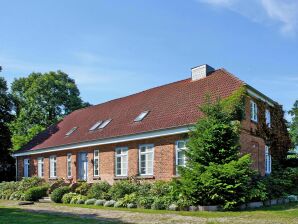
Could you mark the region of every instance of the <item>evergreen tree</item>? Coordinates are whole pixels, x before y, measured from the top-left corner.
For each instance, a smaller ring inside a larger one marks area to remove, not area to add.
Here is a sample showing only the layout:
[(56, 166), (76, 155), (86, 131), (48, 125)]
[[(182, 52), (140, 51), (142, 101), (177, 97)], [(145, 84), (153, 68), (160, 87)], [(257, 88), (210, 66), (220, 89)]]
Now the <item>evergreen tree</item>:
[[(200, 108), (204, 115), (197, 123), (194, 130), (190, 134), (188, 145), (188, 149), (185, 153), (187, 158), (186, 166), (180, 168), (182, 190), (188, 199), (197, 204), (204, 205), (221, 205), (227, 209), (231, 209), (246, 201), (249, 195), (250, 185), (255, 172), (251, 168), (251, 160), (249, 155), (240, 156), (240, 146), (239, 142), (240, 130), (240, 122), (242, 111), (244, 107), (243, 102), (244, 96), (238, 92), (229, 99), (224, 101), (217, 100), (215, 103), (208, 102)], [(229, 104), (234, 100), (234, 105)], [(239, 99), (235, 101), (235, 96)]]
[(3, 181), (7, 181), (14, 180), (15, 172), (15, 168), (14, 160), (11, 156), (9, 150), (11, 146), (11, 134), (8, 127), (8, 123), (12, 121), (13, 117), (11, 114), (12, 105), (11, 98), (7, 91), (8, 90), (6, 81), (5, 81), (3, 77), (0, 77), (0, 182)]

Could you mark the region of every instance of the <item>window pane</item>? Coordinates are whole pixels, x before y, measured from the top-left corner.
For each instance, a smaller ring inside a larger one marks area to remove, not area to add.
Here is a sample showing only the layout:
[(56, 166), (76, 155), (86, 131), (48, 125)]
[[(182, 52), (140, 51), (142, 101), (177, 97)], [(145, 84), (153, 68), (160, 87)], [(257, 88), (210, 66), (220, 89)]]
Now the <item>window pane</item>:
[(178, 144), (178, 148), (181, 148), (179, 149), (184, 148), (185, 148), (185, 142), (183, 141), (179, 141)]

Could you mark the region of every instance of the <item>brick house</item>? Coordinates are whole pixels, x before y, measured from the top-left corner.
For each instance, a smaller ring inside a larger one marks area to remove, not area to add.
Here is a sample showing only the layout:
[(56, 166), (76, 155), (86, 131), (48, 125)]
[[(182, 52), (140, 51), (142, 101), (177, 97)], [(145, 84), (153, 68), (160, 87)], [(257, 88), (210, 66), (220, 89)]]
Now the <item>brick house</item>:
[[(105, 180), (111, 183), (119, 179), (125, 179), (130, 176), (134, 176), (138, 178), (154, 180), (169, 180), (177, 175), (177, 166), (186, 164), (184, 153), (187, 134), (190, 129), (202, 115), (198, 108), (204, 101), (204, 97), (209, 93), (213, 97), (225, 98), (241, 87), (245, 86), (247, 90), (247, 98), (245, 108), (245, 118), (242, 122), (240, 141), (241, 145), (241, 153), (251, 153), (253, 160), (253, 167), (263, 175), (271, 172), (271, 157), (264, 139), (252, 133), (257, 126), (259, 116), (263, 116), (268, 126), (270, 126), (270, 109), (278, 105), (273, 100), (256, 90), (222, 68), (216, 70), (206, 64), (192, 69), (191, 78), (154, 88), (125, 97), (106, 102), (101, 104), (74, 111), (57, 124), (50, 127), (45, 131), (35, 137), (30, 143), (14, 154), (17, 166), (17, 179), (35, 175), (39, 176), (48, 181), (63, 178), (72, 182), (79, 180), (85, 180), (89, 182), (95, 182), (99, 180)], [(265, 114), (259, 114), (256, 100), (262, 101), (266, 106)]]

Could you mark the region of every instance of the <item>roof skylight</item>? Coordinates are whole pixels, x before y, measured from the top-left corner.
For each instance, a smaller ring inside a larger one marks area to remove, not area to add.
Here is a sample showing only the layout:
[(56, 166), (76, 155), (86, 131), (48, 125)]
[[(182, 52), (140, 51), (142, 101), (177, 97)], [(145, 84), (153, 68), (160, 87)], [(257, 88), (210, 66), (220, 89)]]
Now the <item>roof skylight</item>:
[(140, 122), (141, 121), (148, 115), (149, 111), (145, 111), (141, 113), (134, 119), (134, 122)]
[(98, 129), (102, 129), (106, 127), (112, 120), (113, 119), (110, 119), (106, 120), (99, 125)]
[(74, 127), (64, 135), (69, 136), (75, 131), (76, 131), (77, 127)]
[(99, 121), (93, 125), (89, 130), (89, 131), (93, 131), (99, 127), (103, 122), (104, 121)]

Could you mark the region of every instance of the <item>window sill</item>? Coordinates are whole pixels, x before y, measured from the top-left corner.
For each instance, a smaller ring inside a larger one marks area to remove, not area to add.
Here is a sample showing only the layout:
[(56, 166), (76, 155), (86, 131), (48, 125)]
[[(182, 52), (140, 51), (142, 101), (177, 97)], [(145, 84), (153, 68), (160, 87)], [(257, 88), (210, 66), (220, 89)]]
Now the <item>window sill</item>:
[(154, 179), (156, 178), (152, 175), (140, 175), (136, 177), (139, 179)]
[(93, 176), (93, 180), (101, 180), (101, 177), (99, 176)]
[(57, 180), (59, 178), (57, 177), (50, 177), (49, 180)]
[(126, 180), (129, 178), (126, 176), (116, 176), (115, 175), (114, 180)]

